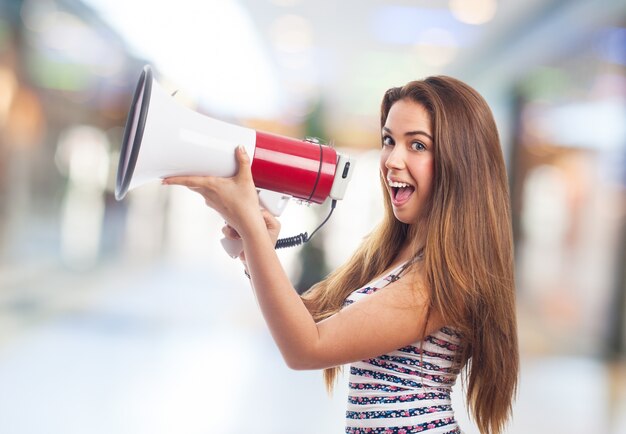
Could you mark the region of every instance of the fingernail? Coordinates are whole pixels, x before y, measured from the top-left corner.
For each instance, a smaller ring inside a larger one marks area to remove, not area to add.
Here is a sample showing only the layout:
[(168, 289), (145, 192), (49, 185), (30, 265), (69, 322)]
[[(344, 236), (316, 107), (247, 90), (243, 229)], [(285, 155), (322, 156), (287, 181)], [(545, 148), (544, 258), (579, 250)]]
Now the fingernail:
[(238, 148), (241, 153), (246, 154), (247, 154), (245, 147), (243, 145), (239, 145)]

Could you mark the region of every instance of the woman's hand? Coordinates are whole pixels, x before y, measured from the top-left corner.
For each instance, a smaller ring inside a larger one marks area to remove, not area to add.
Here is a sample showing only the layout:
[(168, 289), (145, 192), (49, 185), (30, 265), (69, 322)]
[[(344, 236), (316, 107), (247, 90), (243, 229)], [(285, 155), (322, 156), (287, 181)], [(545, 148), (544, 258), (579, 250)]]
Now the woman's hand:
[(243, 146), (238, 146), (235, 153), (238, 164), (238, 171), (234, 177), (195, 176), (177, 176), (164, 179), (162, 184), (169, 185), (178, 185), (185, 186), (202, 195), (207, 205), (217, 211), (238, 235), (245, 235), (247, 230), (252, 230), (259, 221), (266, 218), (261, 215), (257, 192), (253, 182), (250, 166), (250, 160)]
[[(276, 244), (279, 234), (281, 227), (281, 225), (278, 219), (265, 209), (261, 209), (264, 221), (273, 244)], [(225, 226), (222, 228), (222, 232), (227, 239), (236, 240), (242, 239), (237, 231), (231, 226), (226, 222)], [(246, 266), (245, 252), (244, 254), (243, 250), (239, 256), (239, 258)]]

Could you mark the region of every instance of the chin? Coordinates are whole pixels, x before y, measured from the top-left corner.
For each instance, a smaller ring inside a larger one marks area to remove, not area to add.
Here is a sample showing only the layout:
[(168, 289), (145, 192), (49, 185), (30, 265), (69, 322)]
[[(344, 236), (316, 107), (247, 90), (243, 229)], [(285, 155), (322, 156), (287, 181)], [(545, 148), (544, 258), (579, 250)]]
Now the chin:
[(400, 223), (409, 224), (407, 225), (413, 224), (416, 220), (414, 216), (409, 216), (403, 213), (399, 213), (394, 210), (394, 215), (398, 221), (402, 222)]
[(417, 205), (419, 206), (414, 206), (410, 209), (403, 208), (399, 210), (393, 207), (393, 213), (396, 219), (401, 222), (405, 224), (410, 225), (415, 224), (427, 218), (428, 211), (421, 206)]

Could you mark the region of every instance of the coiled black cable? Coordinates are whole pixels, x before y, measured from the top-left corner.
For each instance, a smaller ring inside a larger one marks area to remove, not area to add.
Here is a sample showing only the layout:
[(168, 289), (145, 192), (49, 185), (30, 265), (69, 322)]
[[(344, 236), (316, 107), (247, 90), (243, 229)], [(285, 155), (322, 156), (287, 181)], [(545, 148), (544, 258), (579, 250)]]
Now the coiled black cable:
[(328, 215), (322, 223), (314, 230), (310, 236), (305, 232), (295, 236), (278, 239), (275, 245), (275, 249), (287, 248), (297, 246), (310, 241), (317, 231), (328, 221), (334, 210), (336, 205), (337, 200), (333, 199), (331, 203), (331, 207), (330, 211)]
[(303, 244), (309, 240), (308, 234), (309, 233), (305, 232), (295, 236), (278, 239), (275, 245), (275, 249), (279, 249), (284, 248), (297, 246)]

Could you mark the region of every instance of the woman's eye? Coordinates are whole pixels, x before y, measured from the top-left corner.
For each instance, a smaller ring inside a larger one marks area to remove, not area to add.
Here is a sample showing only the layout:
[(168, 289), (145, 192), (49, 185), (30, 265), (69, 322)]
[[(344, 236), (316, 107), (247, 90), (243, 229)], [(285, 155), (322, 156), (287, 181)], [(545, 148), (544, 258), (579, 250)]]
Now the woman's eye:
[(394, 144), (393, 140), (392, 138), (388, 136), (384, 136), (382, 140), (382, 145), (385, 146), (393, 146)]
[(419, 142), (412, 142), (411, 145), (411, 149), (417, 151), (422, 151), (427, 149), (425, 145), (423, 143)]

